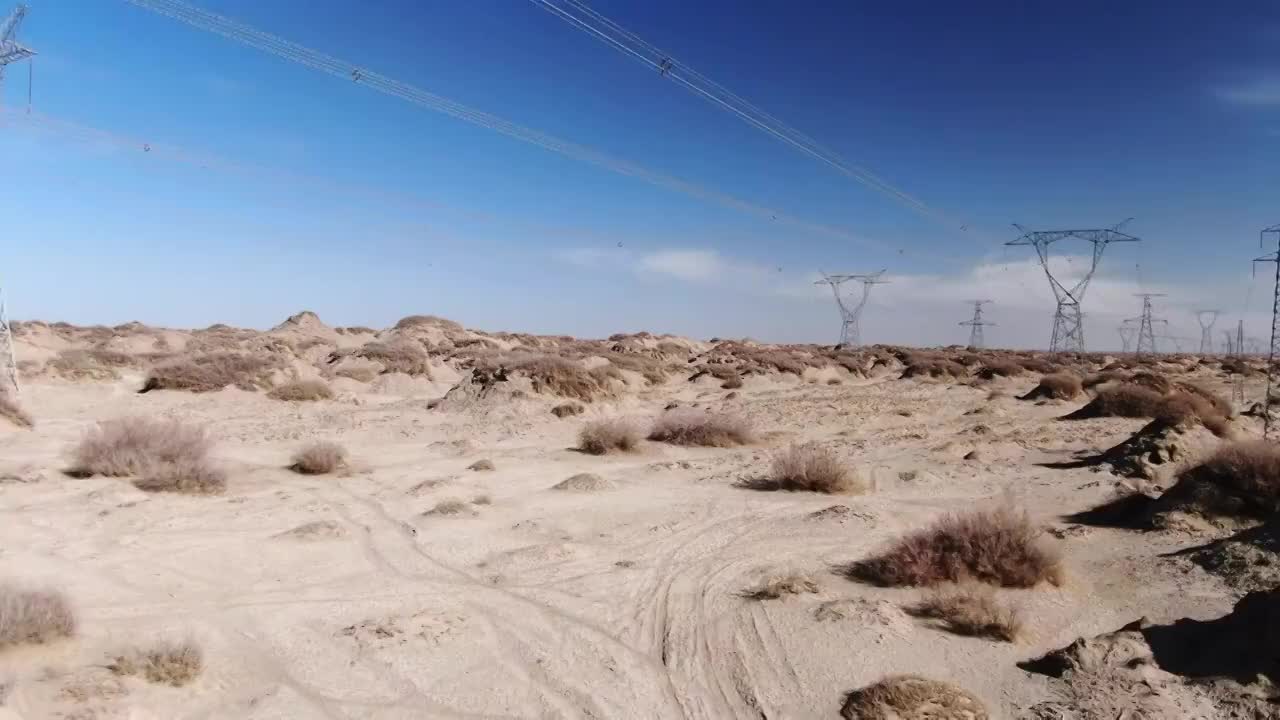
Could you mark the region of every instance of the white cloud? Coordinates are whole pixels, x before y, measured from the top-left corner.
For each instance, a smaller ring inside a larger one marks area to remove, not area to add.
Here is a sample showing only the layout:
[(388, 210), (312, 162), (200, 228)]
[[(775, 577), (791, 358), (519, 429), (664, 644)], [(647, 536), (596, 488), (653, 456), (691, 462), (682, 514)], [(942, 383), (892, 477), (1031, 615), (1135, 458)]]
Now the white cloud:
[(1222, 100), (1232, 104), (1254, 106), (1261, 106), (1280, 105), (1280, 75), (1260, 77), (1245, 83), (1215, 88), (1214, 93)]
[(731, 268), (715, 250), (681, 249), (661, 250), (640, 258), (639, 268), (643, 271), (659, 273), (690, 281), (705, 281), (722, 277), (731, 272)]

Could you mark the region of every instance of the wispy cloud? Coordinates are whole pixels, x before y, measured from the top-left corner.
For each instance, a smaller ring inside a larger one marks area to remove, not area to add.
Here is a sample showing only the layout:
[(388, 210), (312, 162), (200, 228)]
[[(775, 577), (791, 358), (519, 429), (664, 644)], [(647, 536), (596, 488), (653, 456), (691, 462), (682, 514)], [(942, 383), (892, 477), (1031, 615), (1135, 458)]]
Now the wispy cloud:
[(1221, 100), (1231, 104), (1249, 106), (1265, 106), (1280, 105), (1280, 72), (1257, 77), (1244, 82), (1216, 87), (1213, 92)]

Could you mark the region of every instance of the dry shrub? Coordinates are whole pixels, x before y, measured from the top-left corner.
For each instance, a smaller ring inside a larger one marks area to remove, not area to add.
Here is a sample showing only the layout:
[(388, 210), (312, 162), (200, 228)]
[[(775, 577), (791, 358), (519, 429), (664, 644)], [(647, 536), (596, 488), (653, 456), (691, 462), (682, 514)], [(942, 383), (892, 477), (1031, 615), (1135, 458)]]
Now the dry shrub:
[(47, 590), (26, 590), (6, 583), (0, 585), (0, 649), (23, 644), (38, 644), (73, 635), (76, 628), (75, 616), (67, 600), (61, 593)]
[(746, 597), (757, 600), (778, 599), (788, 595), (795, 595), (819, 592), (819, 586), (813, 579), (805, 575), (797, 574), (784, 575), (772, 577), (756, 589), (746, 593)]
[(553, 355), (525, 355), (508, 359), (504, 364), (508, 370), (521, 373), (529, 378), (535, 392), (553, 394), (586, 402), (611, 394), (613, 382), (623, 380), (617, 368), (610, 365), (602, 366), (589, 370), (580, 363)]
[(665, 383), (668, 376), (663, 364), (651, 358), (640, 355), (616, 352), (610, 352), (604, 354), (611, 364), (620, 369), (638, 373), (648, 382), (653, 385), (659, 385)]
[(982, 701), (967, 691), (954, 685), (913, 675), (898, 675), (884, 678), (876, 683), (849, 693), (841, 709), (841, 715), (847, 720), (987, 720), (991, 717)]
[(455, 516), (460, 514), (473, 512), (470, 504), (460, 499), (446, 499), (439, 502), (430, 510), (423, 514), (427, 515), (432, 515)]
[(17, 427), (26, 428), (30, 428), (34, 426), (34, 420), (21, 406), (13, 395), (7, 391), (0, 391), (0, 416), (6, 419)]
[(551, 413), (557, 417), (562, 418), (579, 415), (585, 411), (585, 407), (581, 403), (573, 402), (566, 402), (552, 408)]
[(246, 390), (254, 390), (269, 386), (271, 372), (279, 367), (279, 360), (272, 356), (230, 352), (212, 352), (181, 357), (158, 365), (150, 370), (141, 393), (159, 389), (182, 390), (199, 393), (220, 390), (230, 385)]
[(347, 451), (342, 446), (332, 442), (315, 442), (302, 448), (294, 454), (292, 464), (288, 467), (295, 472), (302, 474), (314, 475), (331, 473), (341, 469), (345, 469), (347, 465)]
[(754, 440), (754, 433), (750, 425), (745, 419), (731, 414), (710, 412), (689, 408), (677, 408), (659, 415), (648, 436), (650, 440), (685, 446), (730, 447), (747, 444)]
[(1126, 382), (1124, 383), (1103, 385), (1098, 389), (1096, 397), (1085, 408), (1092, 408), (1091, 417), (1154, 417), (1164, 404), (1164, 396), (1155, 390), (1139, 385)]
[(1267, 519), (1280, 511), (1280, 446), (1264, 440), (1248, 440), (1223, 444), (1211, 455), (1198, 465), (1182, 472), (1178, 483), (1160, 498), (1160, 504), (1194, 511), (1201, 515), (1237, 518)]
[[(394, 325), (394, 329), (398, 330), (402, 330), (420, 326), (434, 326), (453, 331), (461, 331), (464, 329), (462, 325), (454, 321), (431, 315), (411, 315), (401, 319)], [(367, 328), (351, 328), (351, 330), (367, 330)]]
[(978, 370), (977, 376), (984, 379), (992, 379), (996, 377), (1011, 377), (1023, 374), (1026, 370), (1023, 364), (1018, 362), (994, 359), (984, 361), (982, 368)]
[(376, 362), (382, 365), (384, 373), (401, 373), (411, 376), (431, 377), (430, 359), (426, 352), (418, 346), (403, 341), (388, 343), (375, 340), (355, 349), (351, 354), (357, 357)]
[(333, 398), (334, 394), (330, 387), (321, 380), (296, 380), (284, 384), (272, 389), (268, 394), (273, 399), (285, 401), (313, 401)]
[(367, 383), (376, 379), (379, 374), (378, 370), (367, 365), (345, 365), (333, 371), (333, 375), (350, 379), (358, 382)]
[(135, 483), (142, 490), (210, 494), (221, 492), (225, 487), (225, 474), (211, 465), (208, 455), (213, 442), (204, 428), (174, 420), (156, 420), (138, 417), (127, 417), (102, 422), (87, 431), (73, 451), (72, 463), (67, 473), (77, 476), (141, 476)]
[(471, 471), (491, 471), (495, 470), (495, 465), (490, 459), (480, 459), (469, 465), (467, 469)]
[(1233, 413), (1233, 408), (1230, 402), (1219, 395), (1198, 384), (1190, 382), (1177, 382), (1174, 387), (1183, 394), (1189, 395), (1205, 402), (1211, 407), (1214, 414), (1229, 419)]
[(1102, 371), (1090, 374), (1082, 380), (1082, 387), (1086, 389), (1092, 389), (1097, 386), (1112, 383), (1117, 383), (1126, 381), (1131, 375), (1122, 371)]
[(720, 388), (727, 389), (739, 389), (743, 387), (743, 381), (740, 375), (734, 374), (723, 381)]
[(748, 481), (748, 485), (756, 489), (802, 491), (841, 494), (863, 492), (866, 488), (853, 470), (849, 467), (831, 450), (815, 444), (793, 444), (785, 451), (775, 456), (769, 477), (758, 481)]
[(964, 365), (950, 360), (935, 358), (912, 359), (906, 366), (901, 376), (903, 378), (923, 377), (942, 378), (960, 378), (968, 376), (968, 370)]
[(1083, 391), (1081, 379), (1075, 374), (1068, 372), (1059, 372), (1043, 376), (1036, 388), (1027, 394), (1026, 398), (1043, 397), (1065, 400), (1073, 399), (1080, 395)]
[(939, 588), (929, 593), (920, 603), (908, 611), (915, 616), (938, 620), (943, 627), (953, 633), (1015, 643), (1023, 628), (1021, 619), (1015, 610), (999, 603), (992, 588), (978, 583), (963, 583), (958, 585)]
[(46, 363), (46, 368), (64, 378), (78, 380), (109, 380), (118, 377), (114, 368), (131, 364), (132, 358), (126, 354), (103, 350), (93, 351), (82, 349), (71, 348), (62, 350)]
[(106, 667), (116, 675), (141, 676), (150, 682), (178, 687), (188, 684), (200, 674), (203, 668), (203, 654), (199, 647), (189, 640), (182, 642), (162, 642), (148, 648), (133, 650), (117, 656)]
[(1052, 374), (1058, 371), (1060, 368), (1053, 363), (1037, 358), (1021, 358), (1016, 363), (1025, 370), (1042, 374)]
[(638, 449), (643, 437), (642, 429), (633, 420), (621, 418), (612, 418), (593, 421), (585, 425), (579, 433), (579, 450), (590, 454), (601, 455), (616, 451), (632, 451)]
[(900, 539), (877, 556), (856, 562), (846, 569), (850, 578), (885, 586), (930, 586), (945, 582), (954, 583), (970, 579), (1003, 587), (1032, 587), (1045, 580), (1057, 586), (1063, 581), (1063, 570), (1057, 549), (1046, 545), (1040, 528), (1032, 524), (1027, 514), (1007, 506), (991, 510), (980, 510), (961, 515), (946, 516), (929, 527)]

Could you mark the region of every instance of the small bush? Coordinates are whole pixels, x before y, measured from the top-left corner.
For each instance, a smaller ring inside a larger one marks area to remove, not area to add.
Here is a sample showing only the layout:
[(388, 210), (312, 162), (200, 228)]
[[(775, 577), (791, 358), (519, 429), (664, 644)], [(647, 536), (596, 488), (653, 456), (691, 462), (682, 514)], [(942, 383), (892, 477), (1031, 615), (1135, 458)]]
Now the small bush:
[(1154, 417), (1164, 404), (1164, 397), (1161, 393), (1143, 386), (1125, 382), (1118, 384), (1100, 386), (1095, 397), (1090, 403), (1098, 417)]
[(985, 361), (977, 373), (978, 377), (985, 379), (992, 379), (996, 377), (1011, 377), (1023, 374), (1026, 370), (1023, 364), (1017, 362), (993, 359)]
[[(453, 331), (462, 331), (463, 327), (457, 322), (431, 315), (411, 315), (401, 319), (394, 325), (394, 329), (398, 330), (402, 330), (420, 326), (434, 326)], [(364, 328), (351, 328), (351, 330), (368, 330)]]
[(885, 678), (874, 684), (849, 693), (841, 709), (841, 715), (847, 720), (987, 720), (990, 716), (983, 702), (970, 693), (951, 684), (911, 675), (899, 675)]
[(293, 463), (288, 467), (293, 471), (302, 474), (314, 475), (331, 473), (341, 469), (345, 469), (347, 465), (347, 452), (342, 446), (331, 442), (316, 442), (301, 448), (293, 457)]
[(585, 407), (581, 404), (576, 402), (563, 403), (552, 408), (551, 413), (557, 417), (562, 418), (579, 415), (585, 411)]
[(968, 369), (962, 364), (949, 360), (934, 358), (926, 359), (913, 359), (907, 364), (901, 376), (903, 379), (917, 377), (946, 378), (962, 378), (968, 376)]
[(795, 595), (819, 592), (819, 586), (813, 579), (805, 575), (794, 574), (771, 577), (758, 588), (745, 594), (749, 598), (758, 600), (773, 599), (778, 599), (788, 595)]
[(743, 387), (743, 381), (740, 375), (735, 374), (722, 381), (721, 388), (726, 389), (739, 389)]
[(865, 488), (855, 473), (831, 450), (813, 444), (791, 445), (786, 451), (775, 456), (769, 476), (763, 480), (747, 481), (747, 485), (757, 489), (801, 491), (828, 493), (849, 493), (862, 492)]
[(188, 641), (179, 643), (163, 642), (146, 649), (131, 651), (117, 656), (107, 667), (112, 672), (117, 675), (132, 675), (141, 676), (150, 682), (178, 687), (188, 684), (200, 674), (203, 668), (203, 655), (199, 647)]
[(206, 465), (211, 440), (203, 427), (185, 424), (175, 420), (156, 420), (138, 417), (127, 417), (102, 422), (87, 431), (73, 451), (70, 474), (83, 476), (100, 475), (119, 477), (155, 472), (167, 466), (197, 467)]
[(269, 386), (271, 372), (279, 367), (279, 362), (275, 357), (232, 352), (213, 352), (182, 357), (158, 365), (150, 371), (141, 392), (147, 392), (158, 389), (181, 390), (198, 393), (216, 391), (232, 385), (245, 390), (254, 390)]
[(1078, 397), (1083, 391), (1081, 379), (1075, 374), (1068, 372), (1059, 372), (1043, 376), (1037, 386), (1023, 398), (1025, 399), (1046, 397), (1055, 399), (1068, 400)]
[(321, 380), (295, 380), (279, 386), (271, 390), (268, 394), (273, 399), (285, 401), (311, 401), (332, 399), (334, 394), (330, 387)]
[(945, 629), (958, 634), (1011, 642), (1016, 641), (1022, 631), (1022, 623), (1016, 611), (1000, 604), (989, 586), (973, 583), (964, 583), (959, 585), (936, 589), (909, 611), (914, 615), (938, 620)]
[(458, 499), (447, 499), (439, 502), (430, 510), (425, 513), (426, 515), (449, 516), (454, 516), (466, 513), (474, 512), (470, 504), (465, 501)]
[(429, 355), (419, 347), (408, 342), (398, 342), (388, 343), (373, 340), (350, 353), (357, 357), (376, 362), (382, 365), (384, 373), (401, 373), (411, 376), (419, 376), (428, 378), (432, 376)]
[(523, 374), (529, 378), (535, 392), (553, 394), (589, 403), (598, 397), (611, 395), (613, 383), (623, 379), (616, 366), (607, 365), (588, 370), (582, 364), (562, 357), (549, 355), (526, 355), (508, 359), (504, 365), (508, 370)]
[(38, 644), (73, 635), (76, 628), (75, 616), (62, 593), (51, 591), (37, 591), (20, 589), (9, 584), (0, 584), (0, 649), (23, 644)]
[(154, 465), (133, 483), (137, 488), (149, 492), (173, 492), (191, 494), (218, 494), (226, 489), (226, 472), (203, 461), (182, 461)]
[(850, 578), (885, 586), (930, 586), (946, 582), (954, 583), (969, 579), (1004, 587), (1031, 587), (1045, 580), (1057, 586), (1064, 579), (1059, 553), (1043, 543), (1041, 529), (1033, 525), (1026, 514), (1006, 507), (993, 510), (981, 510), (962, 515), (948, 515), (926, 529), (906, 536), (875, 557), (853, 563), (846, 571)]
[(1162, 504), (1181, 506), (1203, 515), (1241, 518), (1266, 519), (1280, 511), (1280, 446), (1264, 440), (1248, 440), (1224, 444), (1198, 465), (1183, 472), (1178, 483), (1161, 497)]
[(495, 470), (495, 465), (490, 459), (482, 459), (476, 461), (470, 465), (469, 465), (467, 469), (473, 471), (491, 471)]
[(643, 438), (643, 433), (634, 421), (628, 419), (615, 418), (593, 421), (584, 426), (579, 433), (579, 449), (584, 452), (597, 455), (601, 455), (615, 451), (632, 451), (638, 448)]
[(16, 426), (23, 428), (30, 428), (34, 426), (34, 421), (30, 415), (21, 407), (16, 398), (6, 391), (0, 391), (0, 417), (4, 418)]
[(379, 372), (376, 366), (362, 365), (344, 365), (333, 371), (334, 376), (344, 377), (358, 382), (367, 383), (374, 380), (378, 377)]
[(729, 447), (747, 444), (754, 440), (754, 432), (746, 420), (730, 414), (708, 412), (689, 408), (678, 408), (659, 415), (648, 437), (650, 440), (686, 446)]

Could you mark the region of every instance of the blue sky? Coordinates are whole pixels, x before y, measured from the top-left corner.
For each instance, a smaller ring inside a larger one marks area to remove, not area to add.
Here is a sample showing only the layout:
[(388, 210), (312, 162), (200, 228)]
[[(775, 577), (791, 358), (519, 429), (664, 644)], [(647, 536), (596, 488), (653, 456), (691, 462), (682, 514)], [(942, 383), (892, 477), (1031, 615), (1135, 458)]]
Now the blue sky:
[(1112, 247), (1085, 304), (1094, 346), (1115, 346), (1117, 320), (1137, 312), (1136, 290), (1169, 291), (1161, 307), (1177, 336), (1199, 335), (1187, 310), (1210, 304), (1238, 317), (1248, 296), (1250, 334), (1263, 334), (1266, 284), (1250, 280), (1260, 227), (1280, 222), (1280, 8), (1273, 3), (956, 3), (704, 2), (596, 0), (594, 8), (852, 160), (965, 223), (969, 231), (933, 222), (781, 145), (524, 0), (374, 2), (205, 0), (201, 6), (492, 114), (816, 224), (845, 228), (847, 239), (757, 217), (618, 175), (254, 50), (117, 0), (34, 1), (20, 39), (35, 49), (35, 122), (11, 115), (26, 95), (26, 68), (9, 68), (0, 152), (21, 181), (0, 196), (7, 252), (3, 272), (14, 315), (86, 323), (148, 322), (182, 327), (220, 322), (265, 327), (304, 307), (333, 324), (385, 325), (415, 311), (449, 316), (474, 327), (592, 335), (638, 329), (787, 341), (827, 341), (838, 327), (833, 306), (811, 283), (816, 270), (888, 270), (895, 283), (877, 289), (863, 329), (866, 340), (936, 344), (963, 341), (964, 298), (992, 296), (992, 343), (1033, 347), (1045, 343), (1052, 307), (1046, 284), (1025, 248), (1003, 249), (1013, 220), (1034, 228), (1107, 225), (1131, 216), (1142, 247)]

